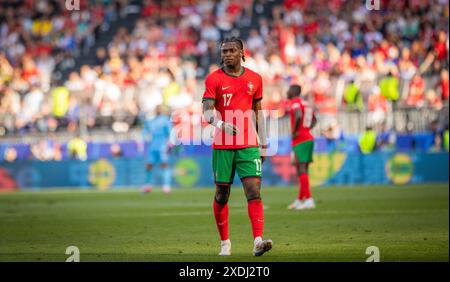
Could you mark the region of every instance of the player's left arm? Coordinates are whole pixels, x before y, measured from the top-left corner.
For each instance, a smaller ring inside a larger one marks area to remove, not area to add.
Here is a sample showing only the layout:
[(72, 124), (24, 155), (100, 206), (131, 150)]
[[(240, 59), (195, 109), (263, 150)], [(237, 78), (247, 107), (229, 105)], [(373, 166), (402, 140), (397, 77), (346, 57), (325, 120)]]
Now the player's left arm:
[(261, 149), (261, 157), (263, 163), (265, 159), (265, 152), (267, 148), (267, 138), (266, 129), (265, 118), (264, 114), (262, 110), (262, 105), (261, 100), (254, 100), (253, 103), (252, 108), (255, 114), (255, 125), (257, 133), (258, 133), (259, 141)]
[(142, 141), (143, 143), (148, 142), (151, 138), (151, 132), (152, 134), (150, 127), (150, 121), (146, 120), (145, 119), (141, 134)]
[(294, 139), (297, 136), (302, 116), (302, 112), (300, 108), (296, 108), (294, 111), (294, 119), (295, 123), (294, 124), (294, 128), (292, 130), (292, 135)]
[(310, 129), (312, 129), (316, 126), (317, 122), (317, 119), (315, 114), (313, 114), (312, 122), (311, 125)]
[(165, 126), (166, 133), (167, 139), (167, 150), (170, 151), (176, 144), (176, 133), (173, 129), (173, 122), (171, 117), (169, 117)]
[(257, 86), (257, 90), (254, 95), (252, 103), (252, 109), (255, 114), (255, 125), (258, 136), (261, 149), (261, 161), (264, 162), (266, 155), (266, 151), (268, 146), (267, 141), (267, 134), (264, 114), (262, 110), (263, 88), (263, 84), (262, 77), (258, 75)]
[(203, 106), (203, 116), (208, 123), (222, 130), (231, 135), (236, 135), (240, 132), (235, 125), (225, 122), (216, 117), (214, 110), (215, 108), (218, 85), (213, 76), (209, 75), (205, 81), (205, 92), (203, 96), (202, 102)]

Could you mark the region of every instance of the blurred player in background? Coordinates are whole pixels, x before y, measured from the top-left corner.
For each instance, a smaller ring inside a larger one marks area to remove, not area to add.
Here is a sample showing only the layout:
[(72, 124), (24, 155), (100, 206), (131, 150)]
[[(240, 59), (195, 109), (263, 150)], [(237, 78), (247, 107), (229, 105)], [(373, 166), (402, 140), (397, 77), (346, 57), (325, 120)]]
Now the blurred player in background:
[(172, 127), (172, 123), (169, 117), (165, 114), (163, 114), (161, 106), (157, 106), (155, 110), (155, 118), (145, 120), (142, 135), (144, 142), (148, 143), (146, 167), (147, 173), (147, 180), (142, 190), (145, 193), (153, 191), (154, 180), (153, 169), (157, 164), (161, 165), (163, 186), (163, 192), (168, 193), (171, 191), (171, 171), (169, 165), (169, 154), (172, 147), (172, 143), (170, 139)]
[(290, 209), (294, 209), (299, 210), (315, 208), (315, 204), (311, 194), (308, 171), (309, 165), (313, 160), (314, 138), (310, 131), (315, 125), (317, 121), (312, 107), (305, 101), (301, 99), (301, 85), (291, 85), (287, 93), (288, 98), (290, 101), (290, 114), (292, 133), (293, 160), (295, 164), (297, 171), (299, 186), (299, 190), (298, 195), (294, 202), (287, 207)]
[[(221, 59), (223, 67), (208, 75), (205, 81), (206, 88), (203, 98), (203, 111), (206, 121), (217, 128), (213, 145), (213, 169), (216, 187), (215, 199), (213, 205), (215, 218), (221, 241), (221, 250), (219, 255), (231, 255), (231, 242), (228, 235), (228, 201), (230, 193), (230, 189), (236, 170), (243, 185), (248, 204), (248, 214), (251, 222), (254, 240), (253, 249), (253, 255), (260, 256), (272, 248), (272, 240), (262, 240), (264, 224), (263, 205), (260, 194), (261, 184), (262, 164), (264, 160), (264, 150), (267, 148), (264, 119), (261, 112), (261, 101), (263, 97), (263, 90), (262, 79), (260, 75), (241, 65), (241, 59), (245, 61), (242, 40), (233, 37), (224, 39), (220, 46)], [(251, 117), (246, 122), (244, 118), (234, 118), (230, 116), (238, 112), (255, 114), (255, 125)], [(216, 109), (220, 117), (216, 117), (213, 110)], [(258, 144), (261, 143), (261, 152)]]

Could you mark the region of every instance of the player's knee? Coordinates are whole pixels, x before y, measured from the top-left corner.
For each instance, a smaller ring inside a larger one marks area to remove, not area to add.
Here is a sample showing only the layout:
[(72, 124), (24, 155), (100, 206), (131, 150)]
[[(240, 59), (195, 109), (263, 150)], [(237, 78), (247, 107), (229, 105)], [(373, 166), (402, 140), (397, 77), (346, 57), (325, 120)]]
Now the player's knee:
[(294, 162), (294, 165), (296, 169), (297, 175), (300, 175), (300, 165), (297, 161), (295, 164)]
[(228, 185), (217, 185), (216, 187), (215, 200), (217, 203), (223, 205), (227, 203), (229, 198), (230, 190), (230, 186)]
[(161, 166), (161, 168), (165, 169), (168, 168), (168, 163), (162, 163)]
[(148, 164), (147, 163), (146, 168), (148, 171), (153, 169), (153, 165), (152, 164)]
[(257, 193), (253, 194), (251, 194), (247, 195), (247, 202), (254, 200), (261, 200), (260, 194), (259, 193), (255, 194)]
[(245, 187), (245, 192), (247, 200), (248, 201), (254, 200), (261, 199), (260, 194), (260, 188), (257, 184)]
[(254, 178), (247, 178), (243, 179), (244, 188), (246, 197), (248, 201), (259, 199), (260, 199), (260, 195), (261, 179), (256, 177)]
[(300, 163), (298, 169), (298, 171), (299, 175), (304, 174), (308, 172), (308, 164), (306, 163)]
[(229, 198), (229, 193), (216, 193), (215, 198), (215, 200), (218, 204), (223, 205), (227, 203)]

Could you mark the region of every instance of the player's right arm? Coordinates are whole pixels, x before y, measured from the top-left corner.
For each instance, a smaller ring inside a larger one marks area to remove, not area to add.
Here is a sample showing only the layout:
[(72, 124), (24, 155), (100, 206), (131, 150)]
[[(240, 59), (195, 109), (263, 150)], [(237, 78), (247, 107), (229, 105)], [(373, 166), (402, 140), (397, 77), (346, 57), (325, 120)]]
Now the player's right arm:
[(238, 134), (238, 129), (234, 125), (227, 123), (223, 121), (217, 117), (214, 111), (215, 107), (218, 86), (213, 77), (210, 74), (205, 81), (205, 92), (203, 96), (202, 102), (203, 106), (203, 115), (206, 121), (210, 124), (214, 126), (223, 130), (229, 134), (234, 135)]
[(144, 143), (150, 141), (151, 137), (150, 121), (146, 120), (144, 120), (144, 123), (143, 128), (141, 134), (143, 144)]
[(225, 131), (227, 133), (233, 135), (235, 135), (239, 133), (238, 129), (232, 124), (224, 122), (218, 118), (216, 116), (214, 112), (215, 105), (215, 101), (214, 100), (206, 99), (207, 100), (203, 100), (203, 115), (206, 121), (210, 124)]
[(302, 112), (300, 107), (297, 103), (293, 105), (294, 113), (294, 127), (292, 130), (292, 137), (294, 138), (297, 136), (299, 127), (300, 127), (301, 120), (302, 116)]
[(313, 129), (317, 123), (317, 119), (314, 113), (313, 112), (313, 117), (310, 129)]

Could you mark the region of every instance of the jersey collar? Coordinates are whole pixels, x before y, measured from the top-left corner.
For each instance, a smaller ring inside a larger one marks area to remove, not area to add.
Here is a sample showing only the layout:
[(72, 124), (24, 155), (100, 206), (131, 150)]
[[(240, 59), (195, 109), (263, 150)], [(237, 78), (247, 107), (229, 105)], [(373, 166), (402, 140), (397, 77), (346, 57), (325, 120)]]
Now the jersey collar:
[(221, 68), (221, 69), (223, 72), (225, 74), (232, 77), (237, 78), (241, 77), (245, 72), (245, 67), (242, 67), (242, 69), (241, 73), (237, 76), (230, 74), (225, 71), (224, 67)]

